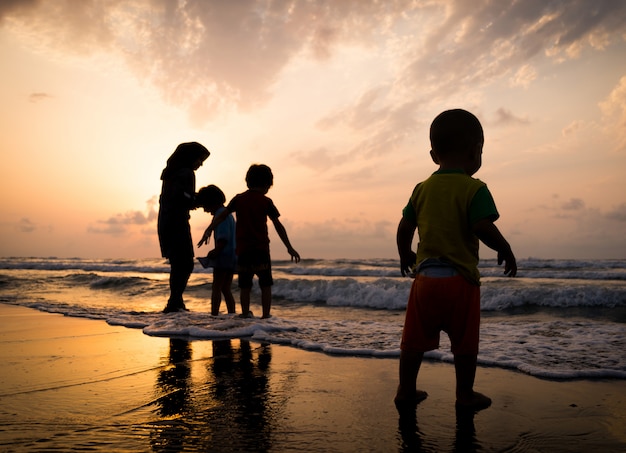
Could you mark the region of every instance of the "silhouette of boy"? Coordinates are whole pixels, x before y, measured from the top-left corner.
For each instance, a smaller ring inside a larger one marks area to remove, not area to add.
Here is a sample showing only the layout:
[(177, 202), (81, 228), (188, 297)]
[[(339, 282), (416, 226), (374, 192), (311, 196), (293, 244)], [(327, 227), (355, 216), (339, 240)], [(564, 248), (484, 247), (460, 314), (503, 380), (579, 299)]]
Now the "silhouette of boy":
[[(484, 183), (472, 177), (481, 166), (484, 138), (482, 126), (474, 115), (464, 110), (456, 109), (443, 112), (434, 119), (430, 129), (431, 157), (440, 168), (427, 179), (416, 186), (403, 213), (397, 232), (397, 244), (400, 257), (402, 276), (415, 270), (416, 276), (409, 295), (402, 338), (399, 372), (399, 386), (394, 401), (399, 411), (415, 409), (416, 404), (427, 397), (427, 393), (416, 389), (416, 381), (424, 353), (439, 347), (440, 331), (445, 331), (450, 338), (456, 373), (456, 407), (460, 409), (480, 410), (490, 406), (491, 398), (474, 391), (480, 320), (480, 277), (478, 269), (479, 240), (497, 252), (498, 264), (505, 263), (504, 274), (514, 277), (517, 271), (516, 261), (510, 246), (493, 222), (499, 217), (493, 198)], [(416, 253), (412, 252), (411, 245), (416, 228), (420, 237)]]
[[(214, 232), (215, 247), (208, 254), (206, 258), (198, 258), (203, 267), (213, 267), (213, 275), (211, 305), (211, 314), (215, 316), (219, 315), (222, 293), (224, 297), (228, 313), (235, 314), (235, 301), (231, 289), (233, 277), (236, 266), (236, 260), (235, 247), (236, 243), (235, 234), (235, 219), (229, 214), (224, 221), (217, 226)], [(205, 212), (209, 212), (215, 216), (226, 210), (224, 204), (226, 199), (222, 190), (213, 184), (200, 189), (196, 197), (198, 205), (203, 208)]]
[(278, 235), (286, 247), (291, 259), (297, 263), (301, 260), (298, 252), (291, 246), (286, 230), (279, 219), (280, 214), (272, 200), (266, 195), (273, 183), (273, 175), (269, 166), (261, 164), (253, 164), (249, 169), (246, 175), (247, 191), (237, 195), (229, 202), (225, 211), (215, 217), (205, 232), (198, 246), (206, 243), (211, 233), (219, 223), (223, 221), (229, 213), (236, 213), (237, 218), (236, 227), (236, 250), (238, 261), (238, 276), (240, 292), (240, 301), (242, 309), (241, 317), (251, 317), (250, 306), (250, 297), (253, 279), (254, 275), (258, 276), (263, 310), (262, 318), (270, 318), (272, 296), (271, 287), (273, 283), (267, 222), (268, 217), (272, 222)]

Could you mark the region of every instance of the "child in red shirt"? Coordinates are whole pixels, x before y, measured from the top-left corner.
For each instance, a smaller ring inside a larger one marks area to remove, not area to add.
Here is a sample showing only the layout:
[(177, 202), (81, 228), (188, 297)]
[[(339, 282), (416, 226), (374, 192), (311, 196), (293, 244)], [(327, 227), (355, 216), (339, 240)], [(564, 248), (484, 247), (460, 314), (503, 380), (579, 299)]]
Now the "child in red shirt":
[(280, 214), (272, 200), (266, 195), (273, 183), (273, 175), (269, 166), (261, 164), (254, 164), (249, 169), (246, 175), (247, 191), (235, 196), (227, 206), (225, 211), (215, 217), (205, 232), (198, 246), (206, 243), (216, 225), (223, 221), (229, 213), (236, 213), (236, 250), (238, 262), (238, 274), (242, 312), (241, 317), (253, 317), (250, 308), (250, 299), (253, 277), (257, 275), (261, 292), (263, 318), (270, 318), (272, 296), (271, 287), (273, 283), (267, 223), (267, 218), (271, 220), (281, 240), (287, 248), (292, 260), (297, 263), (301, 260), (298, 252), (292, 247), (284, 227), (279, 219)]

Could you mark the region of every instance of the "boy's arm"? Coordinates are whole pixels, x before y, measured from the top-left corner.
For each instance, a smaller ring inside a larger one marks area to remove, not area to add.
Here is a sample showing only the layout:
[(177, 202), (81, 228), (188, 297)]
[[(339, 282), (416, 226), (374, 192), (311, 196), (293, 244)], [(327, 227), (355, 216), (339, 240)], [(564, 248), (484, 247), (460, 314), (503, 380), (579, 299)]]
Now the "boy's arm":
[(400, 263), (402, 276), (410, 275), (414, 266), (416, 265), (416, 253), (412, 251), (412, 243), (417, 226), (403, 216), (398, 226), (397, 235), (397, 246), (400, 259)]
[(201, 239), (196, 246), (200, 247), (204, 244), (207, 244), (209, 238), (210, 238), (211, 234), (218, 225), (226, 219), (229, 214), (230, 214), (228, 210), (224, 210), (219, 214), (213, 217), (211, 224), (207, 228), (204, 233)]
[(278, 218), (271, 218), (277, 233), (280, 238), (286, 247), (291, 257), (291, 259), (297, 263), (300, 261), (300, 256), (296, 250), (292, 247), (288, 238), (286, 230)]
[(517, 269), (516, 260), (509, 244), (492, 221), (488, 219), (484, 219), (479, 221), (474, 225), (473, 230), (474, 234), (486, 245), (497, 252), (498, 264), (506, 263), (505, 264), (504, 274), (513, 277), (517, 274)]

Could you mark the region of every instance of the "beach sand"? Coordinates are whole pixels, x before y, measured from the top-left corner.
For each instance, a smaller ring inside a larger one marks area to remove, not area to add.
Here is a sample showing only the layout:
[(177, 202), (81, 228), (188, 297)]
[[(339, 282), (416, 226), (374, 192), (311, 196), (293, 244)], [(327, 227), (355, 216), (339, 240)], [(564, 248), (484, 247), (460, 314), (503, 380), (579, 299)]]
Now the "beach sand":
[(415, 419), (400, 420), (392, 402), (397, 382), (397, 359), (339, 357), (287, 347), (242, 340), (202, 341), (149, 337), (140, 330), (111, 326), (102, 321), (68, 317), (0, 303), (0, 451), (261, 451), (378, 452), (411, 451), (618, 452), (626, 451), (626, 380), (546, 381), (508, 370), (480, 367), (475, 388), (493, 398), (493, 406), (474, 415), (456, 415), (454, 408), (454, 367), (447, 363), (425, 362), (420, 373), (419, 387), (429, 392), (429, 398), (418, 406)]

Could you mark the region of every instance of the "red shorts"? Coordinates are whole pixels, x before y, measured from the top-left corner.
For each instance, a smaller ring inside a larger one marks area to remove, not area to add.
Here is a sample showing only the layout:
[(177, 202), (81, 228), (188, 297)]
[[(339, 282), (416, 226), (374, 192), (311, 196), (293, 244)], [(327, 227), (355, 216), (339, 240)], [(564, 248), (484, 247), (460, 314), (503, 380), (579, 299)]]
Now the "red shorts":
[(470, 283), (463, 277), (459, 275), (448, 277), (428, 277), (418, 274), (413, 283), (408, 301), (401, 345), (401, 350), (411, 352), (425, 352), (439, 348), (440, 334), (442, 330), (448, 334), (451, 344), (451, 350), (453, 354), (469, 355), (478, 353), (480, 318), (480, 287)]

